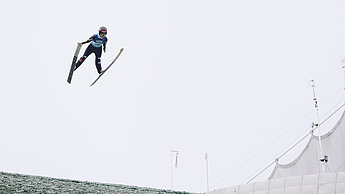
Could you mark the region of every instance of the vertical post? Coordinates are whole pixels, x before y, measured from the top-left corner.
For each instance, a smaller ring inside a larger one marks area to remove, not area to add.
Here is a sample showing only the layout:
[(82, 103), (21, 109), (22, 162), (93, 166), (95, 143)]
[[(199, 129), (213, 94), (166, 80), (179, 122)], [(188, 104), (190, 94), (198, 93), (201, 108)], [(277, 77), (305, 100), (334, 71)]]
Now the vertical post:
[[(172, 190), (174, 190), (174, 185), (173, 170), (173, 153), (176, 153), (176, 158), (178, 154), (178, 151), (172, 150), (170, 150), (171, 156), (171, 180)], [(177, 157), (176, 159), (176, 166), (177, 164)]]
[(205, 156), (206, 164), (206, 168), (207, 182), (207, 192), (209, 192), (209, 180), (208, 165), (208, 156), (207, 152)]
[(172, 156), (172, 150), (171, 153), (171, 179), (172, 191), (173, 189), (173, 168), (172, 159), (173, 161)]
[(342, 65), (342, 67), (344, 71), (344, 91), (345, 89), (345, 59), (343, 59), (341, 63)]
[[(318, 103), (315, 92), (315, 84), (314, 80), (311, 80), (310, 83), (311, 88), (312, 86), (313, 92), (313, 99), (315, 103), (315, 110), (317, 119), (317, 123), (315, 124), (313, 124), (313, 126), (315, 125), (318, 129), (319, 127), (319, 132), (321, 129), (319, 123), (320, 123), (319, 120), (319, 112)], [(323, 152), (321, 138), (321, 134), (319, 134), (318, 137), (319, 141), (320, 153), (320, 160), (323, 174), (325, 173), (324, 164), (325, 161)]]

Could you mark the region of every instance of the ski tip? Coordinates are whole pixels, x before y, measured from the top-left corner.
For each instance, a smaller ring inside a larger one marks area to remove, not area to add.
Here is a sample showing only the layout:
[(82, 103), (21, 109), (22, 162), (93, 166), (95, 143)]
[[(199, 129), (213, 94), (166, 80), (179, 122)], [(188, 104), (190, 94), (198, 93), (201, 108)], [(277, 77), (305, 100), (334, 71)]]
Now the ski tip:
[(121, 48), (120, 52), (121, 50), (121, 53), (124, 49), (125, 48)]

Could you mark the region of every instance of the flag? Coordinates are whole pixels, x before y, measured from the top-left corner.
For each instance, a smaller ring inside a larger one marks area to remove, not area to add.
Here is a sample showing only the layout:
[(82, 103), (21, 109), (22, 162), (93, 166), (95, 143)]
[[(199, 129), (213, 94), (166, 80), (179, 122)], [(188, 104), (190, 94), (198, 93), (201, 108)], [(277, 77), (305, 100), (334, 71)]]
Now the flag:
[(178, 168), (178, 152), (176, 152), (175, 166), (175, 168)]

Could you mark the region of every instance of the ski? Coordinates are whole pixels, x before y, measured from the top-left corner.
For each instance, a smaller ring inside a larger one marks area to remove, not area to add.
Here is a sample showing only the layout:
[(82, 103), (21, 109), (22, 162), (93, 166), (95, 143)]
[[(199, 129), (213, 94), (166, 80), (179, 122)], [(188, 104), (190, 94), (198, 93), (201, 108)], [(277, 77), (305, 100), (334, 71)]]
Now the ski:
[(119, 52), (115, 58), (110, 64), (98, 77), (90, 86), (90, 87), (94, 85), (100, 78), (113, 64), (118, 58), (121, 54), (124, 49), (125, 48), (121, 48)]
[(80, 44), (78, 44), (75, 52), (74, 55), (71, 66), (68, 77), (67, 81), (70, 85), (71, 83), (72, 78), (76, 63), (80, 50), (82, 45)]

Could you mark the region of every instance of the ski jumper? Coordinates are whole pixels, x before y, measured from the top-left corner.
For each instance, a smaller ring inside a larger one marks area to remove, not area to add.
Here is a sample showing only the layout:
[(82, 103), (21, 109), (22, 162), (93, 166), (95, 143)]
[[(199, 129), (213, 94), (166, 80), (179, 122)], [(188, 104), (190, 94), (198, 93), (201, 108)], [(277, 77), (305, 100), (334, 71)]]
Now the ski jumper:
[(76, 64), (75, 70), (80, 66), (91, 53), (93, 53), (96, 55), (95, 62), (96, 67), (99, 74), (100, 74), (102, 69), (101, 64), (102, 46), (103, 44), (103, 48), (105, 52), (106, 46), (106, 44), (108, 40), (106, 36), (105, 35), (102, 39), (99, 34), (93, 34), (87, 41), (80, 43), (83, 44), (91, 42), (85, 51), (84, 54), (79, 60)]

